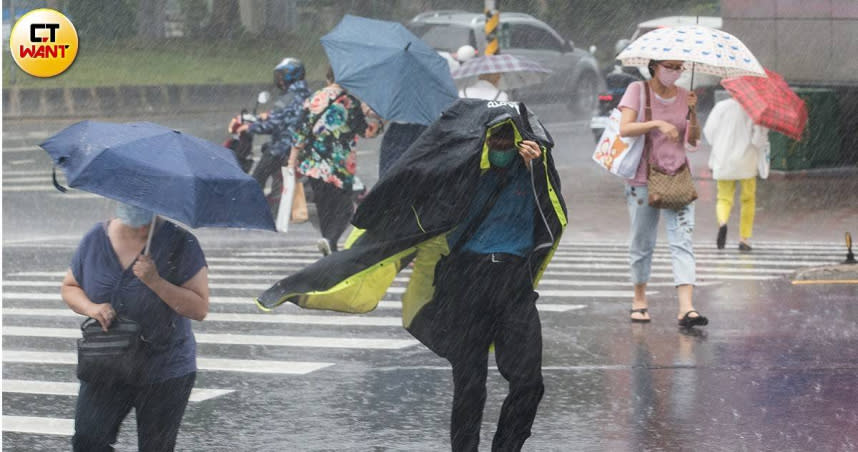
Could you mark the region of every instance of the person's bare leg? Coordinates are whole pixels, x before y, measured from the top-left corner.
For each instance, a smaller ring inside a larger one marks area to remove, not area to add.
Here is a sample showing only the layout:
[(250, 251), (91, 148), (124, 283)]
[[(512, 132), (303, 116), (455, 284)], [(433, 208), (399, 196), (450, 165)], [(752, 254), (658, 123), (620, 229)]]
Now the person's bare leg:
[[(687, 312), (694, 310), (693, 303), (693, 285), (689, 284), (677, 286), (679, 305), (679, 310), (678, 319), (682, 319)], [(692, 313), (689, 317), (694, 318), (700, 315), (696, 313)]]
[[(634, 284), (634, 296), (632, 309), (639, 309), (648, 308), (648, 303), (646, 297), (646, 283)], [(650, 319), (649, 313), (635, 312), (631, 314), (631, 319), (642, 320), (646, 320)]]

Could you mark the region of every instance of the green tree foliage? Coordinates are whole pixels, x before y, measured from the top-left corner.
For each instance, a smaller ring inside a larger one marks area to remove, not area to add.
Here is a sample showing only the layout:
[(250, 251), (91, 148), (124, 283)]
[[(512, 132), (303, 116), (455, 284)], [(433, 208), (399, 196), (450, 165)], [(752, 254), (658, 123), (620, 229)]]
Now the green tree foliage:
[(108, 3), (98, 0), (75, 0), (67, 3), (67, 11), (81, 39), (87, 41), (90, 45), (129, 37), (134, 35), (137, 29), (135, 19), (137, 7), (137, 0), (114, 0)]

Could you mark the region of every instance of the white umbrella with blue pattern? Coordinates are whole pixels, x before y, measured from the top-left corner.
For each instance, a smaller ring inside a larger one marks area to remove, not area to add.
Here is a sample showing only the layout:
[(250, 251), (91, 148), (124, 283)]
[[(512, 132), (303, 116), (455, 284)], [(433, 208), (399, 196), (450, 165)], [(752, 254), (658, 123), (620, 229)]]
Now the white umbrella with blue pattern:
[(666, 27), (654, 30), (643, 35), (626, 47), (617, 57), (625, 66), (645, 66), (652, 60), (670, 60), (685, 61), (685, 70), (692, 69), (696, 72), (709, 74), (725, 78), (743, 76), (755, 76), (766, 77), (764, 69), (746, 46), (737, 38), (729, 33), (698, 25), (686, 25), (688, 26)]

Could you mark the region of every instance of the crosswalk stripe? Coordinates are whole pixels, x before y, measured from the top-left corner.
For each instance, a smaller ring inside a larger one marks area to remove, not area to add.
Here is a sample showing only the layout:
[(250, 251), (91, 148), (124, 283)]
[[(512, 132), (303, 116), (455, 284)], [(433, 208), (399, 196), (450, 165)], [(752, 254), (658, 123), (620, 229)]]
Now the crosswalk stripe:
[[(699, 251), (714, 254), (720, 256), (734, 254), (745, 256), (753, 256), (759, 253), (777, 253), (788, 254), (803, 253), (807, 251), (827, 252), (832, 251), (845, 251), (844, 243), (840, 242), (754, 241), (754, 250), (750, 253), (744, 254), (732, 249), (718, 249), (714, 244), (707, 241), (702, 241), (694, 244), (695, 253)], [(578, 241), (563, 241), (556, 251), (554, 256), (560, 256), (577, 253), (623, 253), (628, 254), (628, 244), (615, 241), (608, 242)], [(233, 256), (252, 257), (283, 256), (284, 250), (280, 249), (268, 249), (265, 250), (236, 251)], [(311, 256), (320, 256), (315, 246), (294, 246), (289, 248), (287, 252), (304, 254)], [(669, 254), (668, 244), (664, 243), (656, 246), (654, 252), (659, 253)]]
[(235, 257), (207, 257), (206, 262), (227, 263), (231, 263), (244, 262), (252, 264), (258, 264), (271, 263), (275, 264), (286, 263), (297, 264), (295, 263), (310, 264), (318, 261), (321, 256), (314, 258), (309, 257), (305, 258), (297, 258), (284, 255), (284, 256), (276, 258), (257, 258)]
[[(272, 284), (231, 284), (209, 283), (209, 289), (222, 289), (245, 290), (256, 291), (261, 292), (269, 288)], [(3, 287), (52, 287), (59, 288), (60, 284), (58, 281), (23, 281), (3, 280)]]
[[(615, 264), (593, 263), (582, 263), (580, 264), (559, 264), (559, 267), (555, 267), (554, 264), (550, 264), (545, 274), (557, 275), (557, 272), (552, 271), (552, 268), (577, 269), (580, 270), (586, 269), (599, 270), (624, 270), (628, 276), (629, 264)], [(742, 273), (773, 273), (774, 270), (766, 268), (743, 268), (711, 267), (697, 267), (698, 272)], [(657, 270), (671, 270), (672, 266), (668, 264), (653, 264), (650, 269)], [(778, 269), (778, 272), (790, 273), (794, 270), (786, 269)]]
[[(620, 285), (629, 285), (628, 281), (606, 280), (573, 280), (549, 279), (547, 278), (540, 281), (541, 286), (551, 285), (593, 287), (598, 287)], [(258, 280), (267, 282), (272, 285), (280, 278), (269, 275), (246, 275), (226, 274), (210, 273), (208, 276), (210, 280)], [(61, 279), (65, 274), (65, 272), (21, 272), (8, 275), (14, 277), (44, 277)], [(648, 285), (655, 287), (671, 287), (675, 285), (671, 282), (653, 282)], [(409, 277), (398, 277), (393, 280), (398, 283), (408, 283)], [(711, 282), (702, 282), (697, 284), (701, 286), (706, 286), (716, 284)]]
[[(197, 343), (204, 344), (281, 346), (288, 347), (364, 349), (375, 349), (382, 350), (401, 349), (416, 345), (417, 341), (413, 339), (392, 339), (337, 337), (305, 336), (250, 335), (242, 334), (222, 334), (202, 333), (198, 332), (194, 334)], [(3, 336), (14, 336), (52, 338), (81, 338), (81, 333), (79, 329), (73, 328), (25, 327), (4, 325), (2, 332)]]
[[(765, 260), (750, 258), (745, 259), (725, 258), (695, 258), (697, 264), (747, 265), (788, 266), (811, 266), (831, 264), (835, 259), (834, 255), (831, 261), (809, 260)], [(316, 262), (319, 258), (303, 258), (284, 256), (279, 258), (249, 257), (216, 257), (206, 258), (210, 262), (231, 263), (244, 262), (252, 264), (279, 263), (289, 263), (294, 264), (299, 263), (310, 264)], [(549, 268), (563, 268), (570, 263), (580, 263), (580, 258), (561, 256), (555, 256), (551, 262)], [(618, 255), (614, 256), (600, 256), (597, 262), (623, 262), (628, 263), (628, 255)], [(661, 257), (655, 256), (652, 262), (667, 263), (672, 262), (668, 256)]]
[[(8, 292), (3, 291), (2, 298), (5, 300), (17, 300), (38, 301), (56, 303), (63, 303), (61, 299), (57, 293), (42, 293)], [(210, 304), (237, 305), (250, 305), (255, 306), (255, 301), (253, 297), (250, 296), (246, 297), (210, 297)], [(555, 304), (538, 302), (537, 307), (540, 311), (549, 312), (563, 312), (585, 308), (588, 305), (578, 304)], [(377, 309), (401, 309), (401, 301), (389, 300), (381, 300), (378, 305)], [(342, 318), (346, 319), (377, 318), (366, 316), (350, 316)], [(263, 318), (269, 317), (278, 318), (284, 314), (264, 314)], [(303, 318), (314, 318), (318, 315), (303, 315), (294, 317), (301, 317), (303, 323)], [(226, 315), (223, 313), (209, 313), (207, 317), (207, 321), (212, 319), (212, 315), (216, 314), (221, 315)], [(258, 315), (256, 314), (234, 314), (243, 316)], [(290, 302), (283, 306), (286, 307), (293, 306)], [(401, 322), (400, 317), (397, 317), (397, 321)], [(295, 306), (294, 309), (301, 309)], [(8, 309), (18, 309), (16, 308), (5, 308)]]
[(41, 148), (34, 146), (11, 147), (4, 146), (2, 148), (2, 152), (26, 152), (37, 151)]
[[(255, 266), (251, 268), (264, 274), (247, 275), (233, 272), (239, 269), (249, 269), (250, 267), (235, 266), (234, 268), (226, 268), (222, 266), (210, 266), (211, 273), (209, 274), (212, 279), (237, 279), (268, 280), (273, 282), (293, 272), (304, 268), (299, 266)], [(796, 268), (738, 268), (734, 266), (722, 267), (698, 266), (697, 273), (702, 275), (707, 272), (732, 273), (762, 273), (781, 274), (792, 273)], [(548, 267), (549, 271), (546, 274), (552, 277), (584, 276), (611, 276), (628, 277), (628, 265), (594, 263), (593, 265), (609, 266), (625, 272), (595, 272), (553, 271), (553, 264)], [(50, 277), (60, 280), (64, 275), (66, 271), (41, 272), (24, 272), (12, 273), (7, 276)], [(412, 272), (411, 269), (403, 269), (396, 281), (405, 281)], [(672, 267), (660, 264), (654, 264), (652, 268), (670, 268)]]
[[(22, 183), (26, 184), (35, 182), (38, 183), (51, 183), (51, 174), (46, 174), (40, 177), (38, 176), (31, 177), (19, 176), (14, 176), (10, 177), (5, 174), (3, 176), (3, 185), (9, 184)], [(58, 176), (58, 182), (62, 182)]]
[[(79, 382), (65, 382), (47, 381), (3, 379), (2, 384), (2, 389), (3, 393), (18, 393), (25, 394), (46, 395), (77, 396), (79, 392)], [(233, 389), (217, 389), (193, 388), (190, 397), (190, 401), (195, 403), (204, 401), (235, 392)]]
[[(333, 365), (335, 363), (290, 361), (261, 360), (223, 359), (202, 358), (197, 357), (197, 369), (209, 371), (226, 371), (243, 373), (286, 374), (304, 375)], [(46, 364), (64, 364), (73, 365), (77, 364), (77, 357), (75, 352), (47, 352), (4, 349), (1, 361), (11, 363)]]
[[(41, 176), (51, 178), (51, 172), (43, 170), (3, 170), (2, 175), (4, 179), (11, 176)], [(58, 178), (62, 176), (61, 172), (57, 173)]]
[[(608, 290), (604, 291), (592, 290), (588, 291), (572, 290), (552, 290), (550, 295), (545, 291), (540, 291), (540, 293), (546, 296), (569, 297), (606, 297), (627, 296), (630, 294), (625, 291), (612, 291)], [(272, 284), (233, 284), (209, 283), (209, 288), (215, 289), (251, 290), (261, 292), (269, 288)], [(58, 288), (59, 284), (55, 281), (19, 281), (3, 280), (4, 287), (53, 287)], [(406, 287), (390, 287), (387, 292), (390, 294), (401, 294), (405, 292)], [(658, 294), (656, 290), (650, 294)]]
[[(831, 261), (807, 260), (769, 260), (747, 259), (720, 259), (700, 258), (696, 257), (695, 262), (699, 268), (703, 264), (740, 265), (759, 265), (780, 267), (785, 266), (810, 266), (827, 265), (835, 263)], [(549, 268), (564, 268), (568, 262), (580, 263), (582, 259), (562, 258), (555, 258), (549, 263)], [(628, 264), (629, 260), (628, 256), (616, 257), (600, 257), (595, 263), (611, 263), (620, 262)], [(658, 263), (669, 263), (673, 261), (668, 257), (654, 257), (651, 262)]]
[(45, 417), (14, 416), (2, 415), (2, 431), (8, 432), (34, 434), (64, 436), (70, 436), (74, 434), (74, 419), (49, 418)]
[[(278, 324), (332, 325), (339, 326), (401, 326), (401, 317), (360, 316), (350, 315), (325, 315), (307, 314), (303, 315), (283, 314), (254, 314), (209, 312), (206, 317), (205, 323), (216, 322), (244, 322)], [(68, 317), (85, 318), (69, 309), (49, 309), (15, 308), (3, 307), (2, 312), (4, 316)], [(245, 299), (244, 303), (249, 305), (253, 303), (251, 299)]]
[[(545, 290), (540, 287), (537, 292), (542, 296), (577, 298), (605, 298), (628, 297), (633, 295), (633, 291), (607, 290)], [(402, 294), (406, 292), (406, 287), (390, 287), (387, 292), (389, 294)], [(657, 291), (647, 291), (647, 295), (654, 295), (660, 293)]]

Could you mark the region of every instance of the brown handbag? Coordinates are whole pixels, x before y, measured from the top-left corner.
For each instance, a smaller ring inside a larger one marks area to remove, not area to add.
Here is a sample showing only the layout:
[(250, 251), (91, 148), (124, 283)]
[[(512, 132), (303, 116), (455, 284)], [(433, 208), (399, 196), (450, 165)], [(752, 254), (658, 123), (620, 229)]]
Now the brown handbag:
[(291, 219), (291, 223), (302, 223), (309, 220), (308, 210), (304, 188), (302, 182), (296, 181), (292, 206)]
[[(651, 140), (647, 137), (644, 147), (644, 156), (647, 160), (648, 170), (647, 186), (648, 190), (648, 205), (654, 208), (679, 210), (697, 199), (698, 195), (694, 186), (687, 159), (685, 163), (673, 174), (670, 173), (654, 164), (651, 157)], [(651, 121), (650, 87), (646, 84), (646, 92), (645, 121)]]

